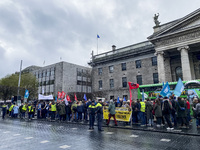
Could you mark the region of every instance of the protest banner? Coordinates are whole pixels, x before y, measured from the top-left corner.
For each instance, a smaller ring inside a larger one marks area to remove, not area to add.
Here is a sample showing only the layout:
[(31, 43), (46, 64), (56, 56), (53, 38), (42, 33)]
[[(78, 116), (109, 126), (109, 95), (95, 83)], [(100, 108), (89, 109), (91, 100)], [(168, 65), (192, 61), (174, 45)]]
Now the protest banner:
[[(121, 121), (128, 122), (130, 121), (132, 114), (132, 110), (131, 112), (129, 108), (121, 107), (116, 107), (115, 112), (116, 110), (116, 112), (115, 116), (117, 121)], [(107, 119), (105, 120), (109, 119), (109, 114), (108, 107), (104, 107), (103, 112), (103, 119)], [(113, 120), (112, 116), (111, 119), (112, 120)]]

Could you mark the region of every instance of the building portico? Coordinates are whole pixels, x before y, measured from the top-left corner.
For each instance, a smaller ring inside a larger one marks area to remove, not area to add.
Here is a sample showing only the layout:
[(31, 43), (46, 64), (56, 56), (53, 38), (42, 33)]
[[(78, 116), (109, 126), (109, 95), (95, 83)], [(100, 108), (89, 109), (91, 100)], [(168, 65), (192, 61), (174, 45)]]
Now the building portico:
[[(154, 27), (154, 33), (149, 38), (148, 36), (149, 41), (153, 43), (155, 47), (155, 53), (157, 57), (158, 65), (158, 70), (159, 82), (174, 81), (178, 79), (173, 77), (174, 72), (175, 70), (175, 74), (180, 73), (180, 77), (182, 77), (182, 80), (192, 80), (197, 78), (195, 74), (194, 61), (196, 58), (198, 59), (199, 52), (200, 48), (199, 43), (200, 45), (200, 9), (199, 9), (180, 19), (162, 25), (158, 25)], [(180, 66), (178, 66), (174, 71), (173, 68), (171, 65), (176, 65), (172, 62), (180, 64), (179, 63), (181, 62)], [(180, 61), (174, 60), (170, 57), (172, 57), (176, 55), (177, 57)]]

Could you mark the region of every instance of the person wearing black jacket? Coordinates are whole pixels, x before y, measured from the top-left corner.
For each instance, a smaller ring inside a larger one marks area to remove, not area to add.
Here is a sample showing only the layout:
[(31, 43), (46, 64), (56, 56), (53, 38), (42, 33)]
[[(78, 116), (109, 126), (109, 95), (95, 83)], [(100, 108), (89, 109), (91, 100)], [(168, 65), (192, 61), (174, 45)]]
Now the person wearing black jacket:
[(176, 113), (177, 115), (176, 111), (177, 107), (176, 109), (177, 106), (175, 105), (177, 105), (175, 100), (174, 97), (170, 97), (169, 100), (171, 101), (172, 107), (171, 113), (173, 124), (174, 122), (174, 127), (177, 127), (177, 118)]
[(98, 131), (103, 131), (102, 128), (103, 114), (103, 106), (102, 101), (100, 98), (99, 101), (96, 106), (96, 110), (98, 123)]
[(88, 110), (89, 112), (89, 130), (92, 129), (94, 129), (95, 116), (96, 110), (95, 102), (93, 100), (90, 106), (89, 104)]

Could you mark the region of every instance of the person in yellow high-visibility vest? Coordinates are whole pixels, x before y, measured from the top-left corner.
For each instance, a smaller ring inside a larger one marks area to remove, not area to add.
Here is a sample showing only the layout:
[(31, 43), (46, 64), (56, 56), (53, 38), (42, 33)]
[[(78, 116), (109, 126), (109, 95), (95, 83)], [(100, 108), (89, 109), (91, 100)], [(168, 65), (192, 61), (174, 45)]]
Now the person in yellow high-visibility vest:
[(28, 117), (30, 121), (32, 118), (32, 117), (34, 110), (33, 105), (29, 104), (28, 107)]
[(51, 107), (50, 105), (51, 115), (51, 121), (55, 121), (55, 117), (56, 111), (57, 111), (55, 102), (52, 102)]
[(27, 110), (27, 103), (25, 103), (22, 107), (22, 119), (25, 119), (25, 114)]
[(141, 99), (140, 101), (140, 105), (141, 105), (140, 111), (141, 125), (141, 126), (145, 126), (146, 124), (146, 118), (145, 113), (145, 109), (146, 105), (145, 107), (145, 101), (144, 103)]
[(2, 119), (5, 119), (6, 112), (7, 110), (7, 106), (5, 102), (0, 108), (2, 108)]
[(9, 116), (12, 117), (13, 117), (13, 110), (14, 104), (12, 102), (11, 105), (9, 109)]

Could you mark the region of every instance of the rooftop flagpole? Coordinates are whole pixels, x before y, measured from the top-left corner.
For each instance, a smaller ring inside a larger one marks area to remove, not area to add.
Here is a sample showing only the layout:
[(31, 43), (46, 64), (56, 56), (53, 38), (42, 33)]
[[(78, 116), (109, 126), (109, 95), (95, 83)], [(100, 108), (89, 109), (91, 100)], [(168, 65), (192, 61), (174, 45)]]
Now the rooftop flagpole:
[(98, 54), (98, 40), (100, 37), (97, 33), (97, 56)]

